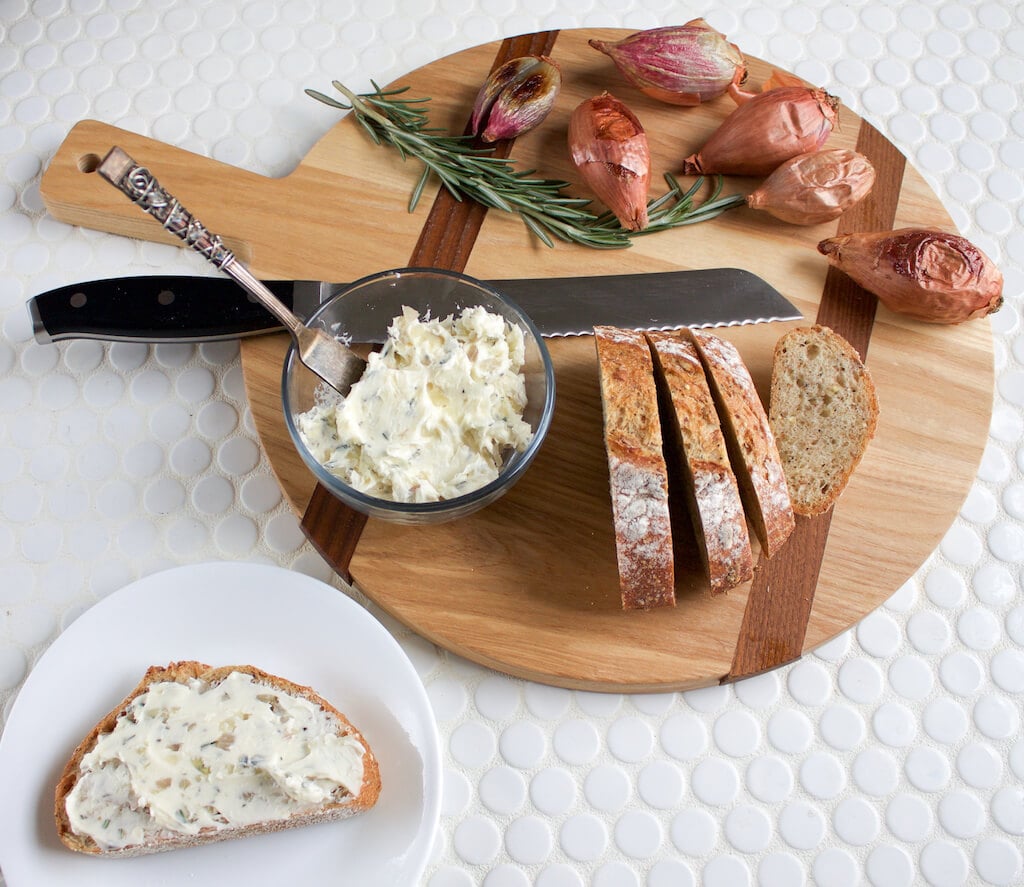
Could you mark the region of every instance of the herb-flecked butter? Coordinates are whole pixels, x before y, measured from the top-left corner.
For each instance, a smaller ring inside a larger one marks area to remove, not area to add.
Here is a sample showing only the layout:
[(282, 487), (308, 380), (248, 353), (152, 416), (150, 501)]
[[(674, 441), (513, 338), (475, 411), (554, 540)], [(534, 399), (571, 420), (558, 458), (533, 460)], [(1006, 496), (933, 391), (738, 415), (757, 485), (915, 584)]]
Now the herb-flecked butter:
[(361, 792), (364, 748), (353, 736), (338, 734), (338, 721), (311, 701), (256, 682), (245, 672), (233, 672), (213, 686), (195, 679), (185, 684), (172, 681), (156, 682), (129, 704), (111, 732), (99, 736), (95, 746), (82, 759), (79, 778), (65, 802), (73, 831), (90, 836), (104, 850), (140, 844), (163, 833), (196, 834), (201, 830), (243, 827), (317, 809), (325, 802)]
[(366, 495), (401, 502), (431, 502), (467, 494), (496, 479), (508, 450), (523, 451), (534, 436), (523, 415), (526, 402), (523, 331), (480, 305), (443, 319), (422, 318), (409, 306), (392, 321), (383, 349), (371, 355), (366, 370), (344, 399), (334, 404), (319, 404), (297, 418), (297, 427), (306, 447), (327, 470)]

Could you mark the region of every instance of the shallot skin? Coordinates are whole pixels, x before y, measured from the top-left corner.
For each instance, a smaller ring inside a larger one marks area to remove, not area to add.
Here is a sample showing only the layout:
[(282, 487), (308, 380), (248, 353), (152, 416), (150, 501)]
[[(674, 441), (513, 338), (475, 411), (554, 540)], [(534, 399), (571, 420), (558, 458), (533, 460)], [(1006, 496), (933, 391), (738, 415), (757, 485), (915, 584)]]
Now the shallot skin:
[(866, 156), (849, 149), (833, 149), (800, 154), (784, 162), (772, 172), (756, 190), (747, 196), (747, 207), (766, 212), (778, 219), (794, 225), (814, 225), (833, 220), (868, 195), (875, 181), (875, 169)]
[(937, 229), (908, 227), (892, 231), (855, 233), (828, 238), (818, 243), (818, 249), (832, 265), (845, 273), (864, 289), (873, 294), (892, 311), (931, 323), (954, 324), (985, 316), (999, 309), (1002, 304), (1003, 276), (991, 260), (966, 238)]
[(609, 56), (626, 79), (644, 94), (662, 102), (687, 107), (695, 106), (723, 95), (731, 84), (743, 82), (748, 74), (742, 51), (699, 17), (680, 26), (669, 26), (641, 31), (615, 42), (590, 39), (589, 45)]
[(838, 100), (821, 89), (799, 86), (777, 87), (755, 95), (736, 107), (723, 121), (700, 150), (683, 161), (683, 174), (711, 174), (767, 176), (782, 163), (799, 154), (818, 150), (831, 133), (837, 119)]
[(623, 228), (633, 231), (643, 230), (648, 224), (647, 198), (651, 172), (651, 157), (646, 134), (638, 118), (625, 104), (606, 92), (579, 104), (571, 116), (568, 131), (568, 142), (571, 159), (586, 184), (594, 193), (616, 216)]

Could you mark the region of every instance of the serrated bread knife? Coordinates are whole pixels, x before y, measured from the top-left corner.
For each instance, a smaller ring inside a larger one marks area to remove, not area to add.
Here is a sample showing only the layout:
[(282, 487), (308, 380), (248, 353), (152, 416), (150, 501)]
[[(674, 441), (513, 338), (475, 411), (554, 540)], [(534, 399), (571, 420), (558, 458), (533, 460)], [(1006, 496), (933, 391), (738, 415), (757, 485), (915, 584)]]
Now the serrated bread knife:
[[(802, 319), (800, 311), (764, 280), (746, 270), (729, 268), (584, 277), (498, 280), (487, 282), (522, 308), (545, 336), (589, 335), (596, 324), (636, 329), (672, 329), (686, 326), (706, 328)], [(188, 276), (142, 276), (99, 280), (65, 286), (35, 296), (28, 302), (36, 340), (43, 343), (78, 338), (139, 342), (198, 342), (231, 339), (281, 330), (280, 325), (268, 311), (253, 301), (230, 279)], [(320, 303), (345, 288), (349, 284), (306, 281), (266, 281), (267, 286), (294, 314), (307, 319)], [(379, 342), (380, 328), (371, 335), (349, 330), (353, 342)], [(381, 308), (401, 314), (401, 303)]]

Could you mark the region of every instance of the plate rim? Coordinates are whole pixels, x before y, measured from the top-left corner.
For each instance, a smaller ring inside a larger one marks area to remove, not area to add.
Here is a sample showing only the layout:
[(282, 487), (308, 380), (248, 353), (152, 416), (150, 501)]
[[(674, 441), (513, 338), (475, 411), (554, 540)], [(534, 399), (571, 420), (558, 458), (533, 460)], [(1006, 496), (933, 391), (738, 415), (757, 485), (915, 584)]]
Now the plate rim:
[[(402, 713), (390, 712), (422, 759), (423, 802), (419, 820), (420, 828), (406, 852), (401, 856), (402, 877), (421, 878), (428, 864), (440, 820), (443, 764), (438, 726), (424, 683), (407, 653), (380, 620), (352, 596), (311, 575), (277, 565), (247, 561), (208, 560), (191, 564), (173, 565), (135, 579), (88, 607), (53, 640), (34, 663), (14, 698), (0, 738), (0, 774), (10, 773), (9, 751), (34, 700), (46, 690), (53, 673), (69, 666), (58, 661), (71, 645), (102, 642), (102, 634), (95, 636), (95, 627), (108, 623), (115, 614), (129, 615), (133, 606), (145, 608), (165, 583), (186, 581), (196, 588), (206, 588), (219, 576), (236, 574), (226, 594), (237, 594), (237, 585), (260, 594), (272, 582), (291, 584), (291, 590), (304, 587), (305, 601), (315, 609), (317, 598), (359, 623), (355, 630), (375, 632), (370, 643), (382, 651), (400, 684), (403, 700)], [(13, 872), (7, 870), (21, 840), (22, 830), (0, 830), (0, 866), (9, 887), (38, 882), (24, 879), (45, 875), (47, 869), (31, 859), (40, 857), (41, 846), (24, 853)], [(101, 680), (88, 698), (98, 700), (103, 693), (103, 700), (99, 718), (123, 697)], [(265, 639), (254, 640), (253, 663), (229, 662), (210, 664), (257, 664), (270, 648)], [(274, 656), (302, 660), (301, 648), (275, 647)], [(126, 675), (125, 686), (134, 687), (142, 673)], [(60, 741), (75, 728), (69, 725), (65, 731), (53, 731)], [(297, 683), (305, 683), (301, 674), (282, 674)], [(366, 699), (373, 695), (365, 685), (356, 696)], [(69, 741), (74, 742), (81, 738), (76, 731)], [(249, 581), (236, 581), (248, 573)], [(13, 797), (23, 797), (23, 792), (15, 791)], [(154, 653), (154, 660), (166, 658)], [(37, 807), (47, 799), (39, 797)], [(171, 875), (177, 867), (168, 866)], [(179, 659), (195, 658), (184, 654)]]

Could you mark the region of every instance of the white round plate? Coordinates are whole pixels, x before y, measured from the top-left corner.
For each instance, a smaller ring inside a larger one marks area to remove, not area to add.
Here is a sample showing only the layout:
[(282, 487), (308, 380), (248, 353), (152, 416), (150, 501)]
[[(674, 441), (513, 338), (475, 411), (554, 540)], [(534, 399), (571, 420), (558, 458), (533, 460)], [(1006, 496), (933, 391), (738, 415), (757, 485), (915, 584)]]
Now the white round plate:
[[(436, 723), (420, 678), (398, 643), (369, 613), (338, 590), (308, 576), (275, 567), (235, 563), (212, 563), (170, 569), (137, 581), (94, 605), (62, 633), (36, 664), (15, 701), (0, 746), (0, 864), (8, 887), (155, 885), (297, 885), (339, 883), (407, 886), (418, 882), (429, 855), (441, 806), (441, 758)], [(92, 858), (66, 849), (57, 838), (53, 813), (53, 790), (67, 759), (93, 726), (137, 684), (148, 666), (193, 659), (213, 665), (249, 664), (312, 688), (346, 715), (365, 735), (380, 763), (383, 789), (376, 807), (352, 819), (129, 859)]]

